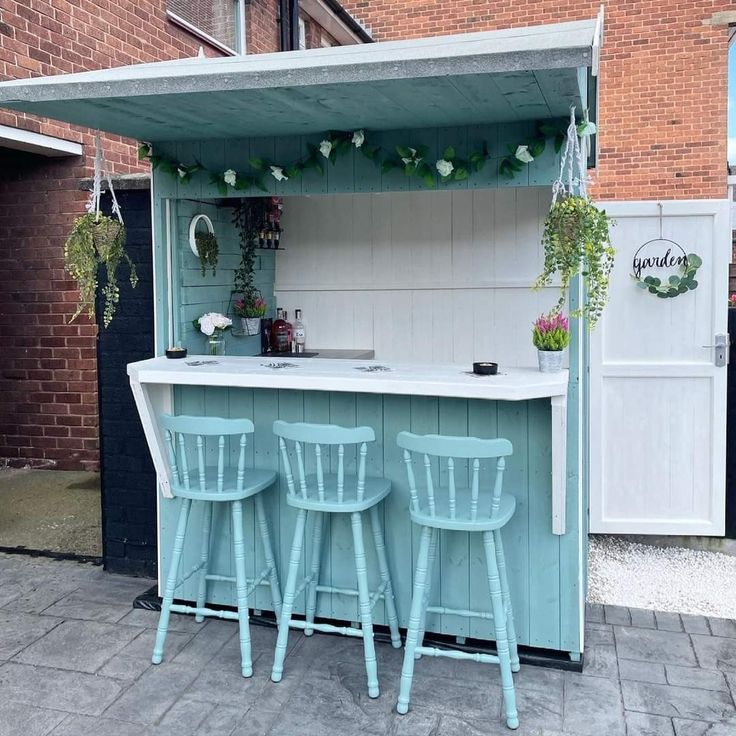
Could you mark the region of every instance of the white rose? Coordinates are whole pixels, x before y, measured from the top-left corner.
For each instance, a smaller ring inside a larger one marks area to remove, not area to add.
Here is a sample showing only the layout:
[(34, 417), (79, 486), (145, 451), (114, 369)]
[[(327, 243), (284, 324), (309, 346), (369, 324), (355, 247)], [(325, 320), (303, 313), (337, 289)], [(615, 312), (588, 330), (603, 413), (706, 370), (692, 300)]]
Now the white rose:
[(185, 178), (187, 174), (186, 170), (178, 166), (177, 171), (178, 175), (180, 179), (181, 179)]
[(530, 153), (527, 145), (519, 145), (516, 150), (515, 154), (515, 158), (525, 163), (530, 163), (535, 159)]
[(400, 160), (406, 165), (413, 163), (418, 164), (422, 159), (421, 157), (417, 157), (417, 150), (413, 148), (409, 147), (408, 149), (410, 152), (410, 157), (404, 157)]
[(323, 140), (320, 144), (319, 149), (322, 154), (325, 158), (329, 158), (332, 150), (333, 146), (332, 142), (328, 140)]
[(214, 324), (217, 329), (224, 329), (231, 326), (232, 320), (220, 314), (215, 314), (217, 315), (213, 315), (212, 320)]
[(363, 144), (365, 140), (365, 135), (363, 130), (358, 130), (353, 133), (352, 139), (352, 143), (356, 148), (360, 148)]
[(282, 167), (271, 165), (270, 167), (272, 176), (278, 181), (285, 181), (289, 179), (284, 173)]
[(436, 162), (436, 168), (439, 173), (442, 177), (447, 177), (453, 172), (454, 168), (453, 163), (444, 159), (441, 159)]
[(223, 178), (225, 183), (229, 185), (234, 187), (236, 185), (237, 177), (237, 173), (234, 169), (229, 169), (223, 173)]
[(202, 333), (208, 336), (213, 335), (215, 330), (215, 326), (209, 315), (205, 315), (199, 319), (200, 329)]

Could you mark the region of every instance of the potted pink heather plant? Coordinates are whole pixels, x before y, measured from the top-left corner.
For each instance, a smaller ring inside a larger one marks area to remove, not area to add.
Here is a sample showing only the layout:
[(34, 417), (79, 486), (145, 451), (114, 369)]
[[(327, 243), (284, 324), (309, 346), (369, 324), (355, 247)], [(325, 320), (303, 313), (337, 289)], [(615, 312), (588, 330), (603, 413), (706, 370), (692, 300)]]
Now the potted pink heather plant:
[(241, 318), (243, 330), (245, 334), (251, 336), (260, 334), (261, 319), (265, 316), (268, 306), (267, 302), (260, 295), (255, 293), (251, 293), (236, 301), (233, 305), (233, 310), (236, 315)]
[(552, 373), (561, 371), (563, 351), (569, 344), (570, 340), (569, 321), (562, 313), (553, 310), (547, 314), (541, 314), (533, 324), (533, 344), (538, 349), (539, 371), (546, 373)]

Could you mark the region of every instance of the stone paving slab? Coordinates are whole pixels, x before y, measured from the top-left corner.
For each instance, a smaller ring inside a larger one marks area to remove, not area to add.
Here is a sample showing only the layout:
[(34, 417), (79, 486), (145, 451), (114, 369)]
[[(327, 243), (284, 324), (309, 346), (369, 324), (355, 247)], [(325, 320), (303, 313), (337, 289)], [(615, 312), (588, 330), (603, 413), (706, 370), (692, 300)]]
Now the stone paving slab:
[[(381, 693), (377, 700), (368, 699), (360, 640), (291, 631), (283, 682), (274, 685), (269, 677), (276, 635), (273, 628), (252, 625), (254, 676), (246, 680), (240, 676), (237, 624), (214, 619), (198, 625), (191, 617), (173, 615), (163, 663), (155, 667), (149, 662), (158, 614), (131, 608), (134, 597), (152, 582), (109, 575), (91, 565), (0, 555), (0, 736), (392, 736), (500, 736), (510, 733), (503, 722), (498, 667), (427, 657), (417, 662), (410, 712), (403, 717), (394, 712), (403, 653), (384, 643), (376, 644)], [(736, 736), (736, 621), (597, 605), (587, 607), (585, 668), (581, 674), (525, 665), (515, 677), (521, 724), (516, 736)]]

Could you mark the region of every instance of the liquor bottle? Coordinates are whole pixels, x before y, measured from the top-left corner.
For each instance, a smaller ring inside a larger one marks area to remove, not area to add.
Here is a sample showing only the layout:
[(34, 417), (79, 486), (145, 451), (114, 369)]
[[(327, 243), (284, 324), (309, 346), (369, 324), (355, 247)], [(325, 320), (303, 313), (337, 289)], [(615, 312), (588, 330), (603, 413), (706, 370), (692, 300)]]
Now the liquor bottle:
[(288, 334), (287, 338), (288, 344), (287, 351), (293, 353), (294, 351), (293, 330), (293, 326), (288, 320), (288, 313), (285, 309), (283, 313), (283, 318), (287, 326)]
[(279, 250), (280, 246), (280, 240), (282, 229), (281, 231), (280, 223), (276, 222), (274, 225), (274, 248)]
[(266, 231), (265, 236), (265, 246), (268, 250), (273, 248), (273, 234), (272, 229), (270, 224), (269, 224)]
[(306, 337), (306, 331), (305, 326), (301, 319), (302, 315), (302, 309), (295, 309), (295, 321), (293, 325), (294, 345), (294, 353), (305, 353)]
[(290, 348), (290, 326), (285, 318), (286, 314), (280, 307), (277, 311), (277, 317), (272, 326), (271, 333), (271, 348), (272, 352), (281, 353), (289, 352)]
[(259, 232), (258, 237), (257, 247), (262, 248), (266, 247), (265, 246), (265, 234), (263, 229), (262, 228)]

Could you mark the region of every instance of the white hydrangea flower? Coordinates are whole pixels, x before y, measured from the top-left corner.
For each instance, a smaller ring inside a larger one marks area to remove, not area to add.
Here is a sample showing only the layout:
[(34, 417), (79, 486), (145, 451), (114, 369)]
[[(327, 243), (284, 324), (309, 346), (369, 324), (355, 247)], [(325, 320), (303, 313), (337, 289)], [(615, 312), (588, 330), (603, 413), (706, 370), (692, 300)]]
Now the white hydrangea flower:
[(272, 176), (278, 181), (285, 181), (289, 178), (285, 175), (282, 167), (278, 166), (271, 165), (270, 167)]
[(363, 130), (358, 130), (353, 133), (352, 139), (352, 143), (356, 148), (360, 148), (363, 144), (365, 140), (365, 135)]
[(209, 315), (203, 315), (199, 320), (200, 329), (202, 333), (208, 336), (213, 335), (215, 330), (215, 326)]
[(450, 175), (454, 170), (454, 166), (452, 162), (444, 159), (441, 159), (436, 162), (436, 168), (439, 173), (442, 177), (446, 177)]
[(529, 150), (527, 145), (519, 145), (516, 150), (515, 154), (515, 158), (524, 163), (531, 163), (534, 159)]
[(237, 173), (234, 169), (229, 169), (224, 172), (223, 177), (225, 183), (229, 185), (234, 187), (236, 185), (237, 177)]
[(329, 158), (332, 151), (333, 145), (331, 141), (325, 139), (320, 143), (319, 148), (320, 152), (325, 158)]

